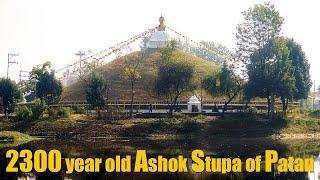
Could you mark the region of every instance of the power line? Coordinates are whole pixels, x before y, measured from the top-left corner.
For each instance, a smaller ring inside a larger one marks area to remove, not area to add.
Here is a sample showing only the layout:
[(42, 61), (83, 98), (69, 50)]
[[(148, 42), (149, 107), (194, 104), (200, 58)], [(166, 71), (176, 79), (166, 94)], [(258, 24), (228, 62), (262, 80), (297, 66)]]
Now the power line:
[[(85, 61), (91, 59), (98, 59), (100, 60), (108, 56), (113, 53), (118, 51), (120, 49), (133, 42), (137, 40), (141, 37), (145, 35), (154, 31), (155, 29), (156, 28), (152, 28), (145, 31), (144, 32), (132, 37), (131, 38), (121, 42), (115, 45), (103, 50), (99, 52), (86, 57), (86, 58), (81, 59), (81, 61)], [(73, 63), (66, 66), (55, 71), (58, 72), (59, 72), (69, 68), (78, 64), (80, 60), (74, 62)], [(99, 57), (98, 57), (99, 55), (103, 55)]]
[[(79, 72), (81, 77), (82, 69), (81, 71), (82, 66), (86, 64), (90, 58), (93, 62), (101, 60), (104, 59), (109, 56), (115, 53), (116, 53), (127, 46), (133, 43), (142, 37), (144, 37), (149, 34), (155, 32), (157, 27), (155, 27), (147, 30), (143, 32), (128, 39), (108, 48), (101, 51), (97, 53), (95, 53), (89, 56), (84, 57), (86, 54), (82, 51), (81, 50), (74, 54), (80, 58), (76, 61), (66, 66), (55, 71), (55, 73), (62, 72), (60, 71), (67, 70), (69, 74), (70, 73), (69, 68), (75, 67), (75, 70), (71, 72), (71, 74), (78, 72)], [(212, 49), (201, 43), (197, 42), (178, 32), (169, 27), (167, 27), (169, 30), (173, 32), (179, 36), (184, 38), (185, 40), (195, 44), (205, 49), (209, 52), (222, 56), (226, 58), (230, 58), (229, 54), (217, 51)], [(14, 62), (10, 62), (9, 59), (15, 54), (10, 54), (10, 58), (8, 53), (8, 71), (9, 69), (9, 64), (12, 63), (16, 63)], [(76, 69), (77, 65), (79, 65), (79, 68), (77, 68)]]

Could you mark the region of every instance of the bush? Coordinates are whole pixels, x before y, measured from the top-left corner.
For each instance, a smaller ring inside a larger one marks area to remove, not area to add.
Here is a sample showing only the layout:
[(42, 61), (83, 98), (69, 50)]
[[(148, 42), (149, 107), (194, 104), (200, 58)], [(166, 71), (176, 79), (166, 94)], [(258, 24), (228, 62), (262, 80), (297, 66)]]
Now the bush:
[(248, 109), (248, 113), (253, 114), (257, 114), (258, 111), (256, 107), (249, 107)]
[(32, 112), (33, 116), (33, 120), (36, 120), (43, 116), (43, 114), (47, 108), (47, 105), (39, 99), (38, 99), (36, 100), (35, 100), (33, 105), (31, 107)]
[(70, 116), (72, 112), (72, 109), (69, 107), (51, 107), (48, 109), (48, 113), (49, 117), (53, 119), (63, 117), (61, 118), (66, 118)]
[(48, 113), (49, 117), (54, 119), (58, 117), (57, 113), (57, 109), (55, 107), (51, 107), (48, 109)]
[(182, 121), (191, 120), (190, 116), (187, 115), (180, 112), (176, 112), (174, 113), (173, 114), (173, 118), (177, 119)]
[(320, 117), (320, 110), (315, 110), (311, 112), (310, 115), (311, 117), (318, 118)]
[(75, 106), (74, 108), (75, 114), (85, 114), (86, 113), (86, 109), (84, 107), (80, 106)]
[(72, 111), (70, 107), (60, 107), (57, 109), (57, 113), (58, 117), (61, 117), (66, 118), (70, 116)]
[(130, 117), (128, 116), (130, 115), (125, 112), (123, 107), (119, 106), (109, 106), (107, 107), (107, 111), (105, 114), (103, 111), (99, 112), (103, 114), (105, 119), (108, 120), (117, 120), (126, 118)]
[(183, 121), (180, 125), (180, 126), (178, 130), (178, 132), (184, 134), (188, 134), (196, 132), (200, 130), (199, 124), (194, 120), (187, 120)]
[(22, 106), (18, 108), (16, 112), (16, 120), (19, 121), (29, 121), (33, 119), (33, 115), (31, 109), (26, 106)]

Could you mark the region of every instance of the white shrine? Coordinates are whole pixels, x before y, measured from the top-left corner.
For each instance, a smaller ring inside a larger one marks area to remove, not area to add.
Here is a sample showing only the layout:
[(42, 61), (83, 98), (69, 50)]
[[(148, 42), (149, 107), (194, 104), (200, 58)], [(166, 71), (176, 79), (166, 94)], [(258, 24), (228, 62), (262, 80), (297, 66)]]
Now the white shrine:
[(201, 112), (201, 103), (198, 98), (194, 95), (191, 97), (190, 98), (188, 104), (187, 102), (188, 112)]

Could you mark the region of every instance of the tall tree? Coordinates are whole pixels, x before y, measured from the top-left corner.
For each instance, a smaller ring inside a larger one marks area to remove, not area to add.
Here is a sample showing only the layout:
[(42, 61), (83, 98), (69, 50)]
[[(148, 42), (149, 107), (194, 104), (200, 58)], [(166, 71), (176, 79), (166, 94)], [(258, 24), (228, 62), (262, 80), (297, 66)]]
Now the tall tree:
[(275, 9), (273, 4), (268, 3), (258, 4), (253, 7), (242, 13), (244, 17), (244, 22), (237, 25), (236, 40), (237, 47), (236, 50), (236, 59), (245, 64), (245, 65), (249, 63), (252, 54), (257, 50), (262, 48), (278, 35), (279, 35), (284, 19), (280, 16), (279, 12)]
[[(280, 95), (281, 100), (282, 102), (282, 106), (283, 112), (285, 115), (288, 107), (288, 102), (293, 99), (295, 100), (306, 99), (312, 85), (312, 82), (310, 78), (310, 74), (309, 72), (310, 66), (300, 45), (293, 40), (293, 39), (288, 38), (286, 39), (285, 39), (287, 47), (288, 47), (289, 51), (289, 58), (293, 67), (293, 71), (294, 76), (293, 76), (289, 79), (294, 78), (295, 82), (294, 84), (286, 82), (283, 82), (281, 87), (279, 87), (279, 90), (284, 89)], [(282, 87), (289, 84), (292, 87)]]
[(296, 82), (296, 90), (293, 97), (295, 100), (304, 99), (308, 97), (308, 94), (312, 85), (312, 83), (309, 70), (310, 70), (310, 63), (309, 65), (307, 58), (306, 60), (305, 54), (302, 49), (301, 46), (292, 39), (286, 39), (287, 43), (287, 47), (290, 49), (289, 59), (291, 59), (294, 67), (294, 75)]
[(182, 93), (189, 89), (193, 89), (192, 82), (192, 78), (194, 73), (194, 69), (192, 65), (187, 63), (182, 63), (175, 60), (175, 56), (174, 51), (176, 46), (173, 41), (170, 46), (162, 50), (161, 53), (162, 63), (159, 68), (158, 73), (158, 78), (156, 82), (155, 88), (159, 94), (165, 96), (169, 103), (169, 115), (172, 116), (173, 111), (177, 105), (178, 99)]
[(60, 101), (60, 99), (62, 92), (62, 83), (58, 80), (57, 80), (53, 71), (50, 73), (47, 71), (45, 71), (44, 74), (41, 74), (36, 84), (36, 96), (42, 100), (40, 101), (44, 101), (48, 104), (50, 104), (55, 103)]
[(133, 105), (134, 101), (135, 87), (136, 83), (140, 78), (141, 80), (141, 74), (139, 70), (138, 70), (140, 63), (141, 59), (145, 58), (144, 57), (143, 52), (139, 52), (139, 54), (134, 54), (128, 57), (126, 57), (127, 59), (125, 60), (124, 67), (124, 72), (123, 72), (125, 80), (129, 80), (130, 86), (131, 97), (130, 102), (130, 117), (134, 116), (133, 115)]
[(102, 75), (95, 71), (93, 71), (87, 82), (86, 92), (86, 96), (87, 102), (91, 105), (93, 109), (97, 108), (98, 114), (99, 119), (100, 117), (100, 113), (101, 109), (105, 107), (107, 98), (108, 98), (108, 84), (106, 80)]
[(2, 100), (3, 110), (4, 114), (5, 113), (6, 118), (8, 114), (9, 113), (14, 111), (15, 104), (21, 99), (22, 99), (22, 94), (18, 89), (18, 87), (15, 82), (9, 79), (1, 78), (0, 81), (0, 96)]
[(41, 75), (42, 75), (46, 72), (52, 72), (51, 67), (51, 63), (48, 61), (36, 67), (33, 67), (31, 72), (29, 73), (30, 77), (29, 81), (26, 81), (25, 86), (23, 86), (22, 91), (22, 92), (25, 96), (26, 101), (29, 102), (30, 102), (36, 99), (37, 98), (36, 93), (36, 85)]
[[(51, 65), (50, 61), (46, 61), (46, 62), (36, 67), (33, 67), (31, 72), (30, 73), (30, 78), (31, 80), (35, 80), (36, 81), (40, 79), (41, 75), (42, 75), (46, 72), (52, 72)], [(35, 82), (34, 84), (36, 84)]]
[(36, 97), (41, 99), (42, 102), (46, 102), (48, 104), (59, 102), (62, 92), (62, 83), (55, 77), (55, 73), (53, 69), (51, 69), (51, 63), (48, 61), (37, 67), (33, 67), (32, 71), (30, 73), (30, 80), (29, 87), (30, 85), (31, 95), (35, 92)]
[[(268, 102), (268, 111), (272, 120), (273, 117), (276, 88), (275, 79), (270, 78), (276, 75), (274, 70), (276, 62), (284, 61), (290, 59), (287, 57), (288, 51), (283, 46), (282, 40), (280, 41), (276, 39), (279, 34), (284, 20), (280, 15), (273, 5), (269, 3), (264, 4), (260, 4), (248, 9), (247, 11), (243, 13), (245, 21), (237, 26), (237, 31), (236, 35), (237, 43), (236, 59), (243, 63), (245, 67), (243, 74), (248, 80), (245, 90), (246, 95), (250, 97), (255, 97), (255, 96), (267, 98)], [(280, 50), (276, 50), (275, 47), (281, 47)]]
[(241, 92), (242, 88), (242, 81), (235, 73), (227, 64), (228, 63), (224, 63), (220, 74), (219, 76), (219, 80), (220, 84), (219, 89), (221, 93), (222, 94), (226, 96), (227, 96), (228, 100), (224, 103), (228, 104)]
[(295, 83), (294, 75), (293, 66), (289, 57), (289, 50), (286, 45), (285, 38), (274, 38), (271, 42), (255, 52), (251, 57), (250, 62), (247, 66), (249, 79), (247, 83), (247, 88), (246, 95), (252, 97), (256, 97), (267, 98), (268, 102), (268, 111), (271, 120), (273, 118), (275, 99), (277, 97), (285, 96), (289, 97), (293, 95)]
[(226, 105), (228, 104), (241, 92), (242, 88), (242, 81), (227, 64), (228, 63), (224, 62), (221, 70), (218, 74), (214, 72), (203, 80), (204, 87), (213, 97), (216, 96), (225, 96), (228, 98), (225, 103)]

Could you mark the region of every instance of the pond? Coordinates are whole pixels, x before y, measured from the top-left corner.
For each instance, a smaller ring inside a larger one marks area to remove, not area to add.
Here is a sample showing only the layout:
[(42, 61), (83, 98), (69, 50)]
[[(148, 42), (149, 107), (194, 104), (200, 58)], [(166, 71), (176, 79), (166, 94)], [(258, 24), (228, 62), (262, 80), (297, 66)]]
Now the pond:
[[(145, 138), (116, 139), (100, 138), (81, 140), (54, 139), (50, 138), (34, 141), (15, 147), (16, 150), (29, 149), (33, 151), (40, 149), (48, 151), (52, 149), (57, 149), (61, 151), (63, 157), (101, 158), (105, 159), (110, 157), (130, 155), (134, 158), (137, 150), (142, 149), (147, 150), (148, 157), (154, 157), (161, 154), (165, 157), (176, 157), (180, 154), (190, 158), (192, 150), (199, 149), (204, 151), (206, 155), (214, 157), (228, 157), (233, 158), (237, 157), (244, 159), (261, 155), (263, 156), (266, 149), (271, 149), (275, 150), (279, 153), (279, 157), (286, 157), (290, 156), (299, 157), (314, 157), (315, 159), (319, 156), (320, 148), (320, 140), (311, 139), (289, 140), (274, 140), (270, 138), (261, 138), (257, 139), (253, 138), (248, 139), (240, 138), (221, 138), (201, 139), (192, 138), (178, 139), (161, 139), (153, 140)], [(5, 152), (10, 148), (4, 146), (1, 149), (1, 164), (0, 179), (96, 179), (318, 179), (317, 174), (311, 173), (279, 173), (275, 171), (271, 173), (249, 173), (245, 172), (239, 173), (229, 173), (225, 174), (217, 173), (195, 173), (191, 171), (183, 173), (107, 173), (104, 171), (97, 173), (78, 173), (66, 174), (64, 169), (58, 173), (43, 172), (45, 173), (5, 173), (5, 168), (9, 161), (5, 156)], [(67, 168), (63, 166), (62, 169)]]

